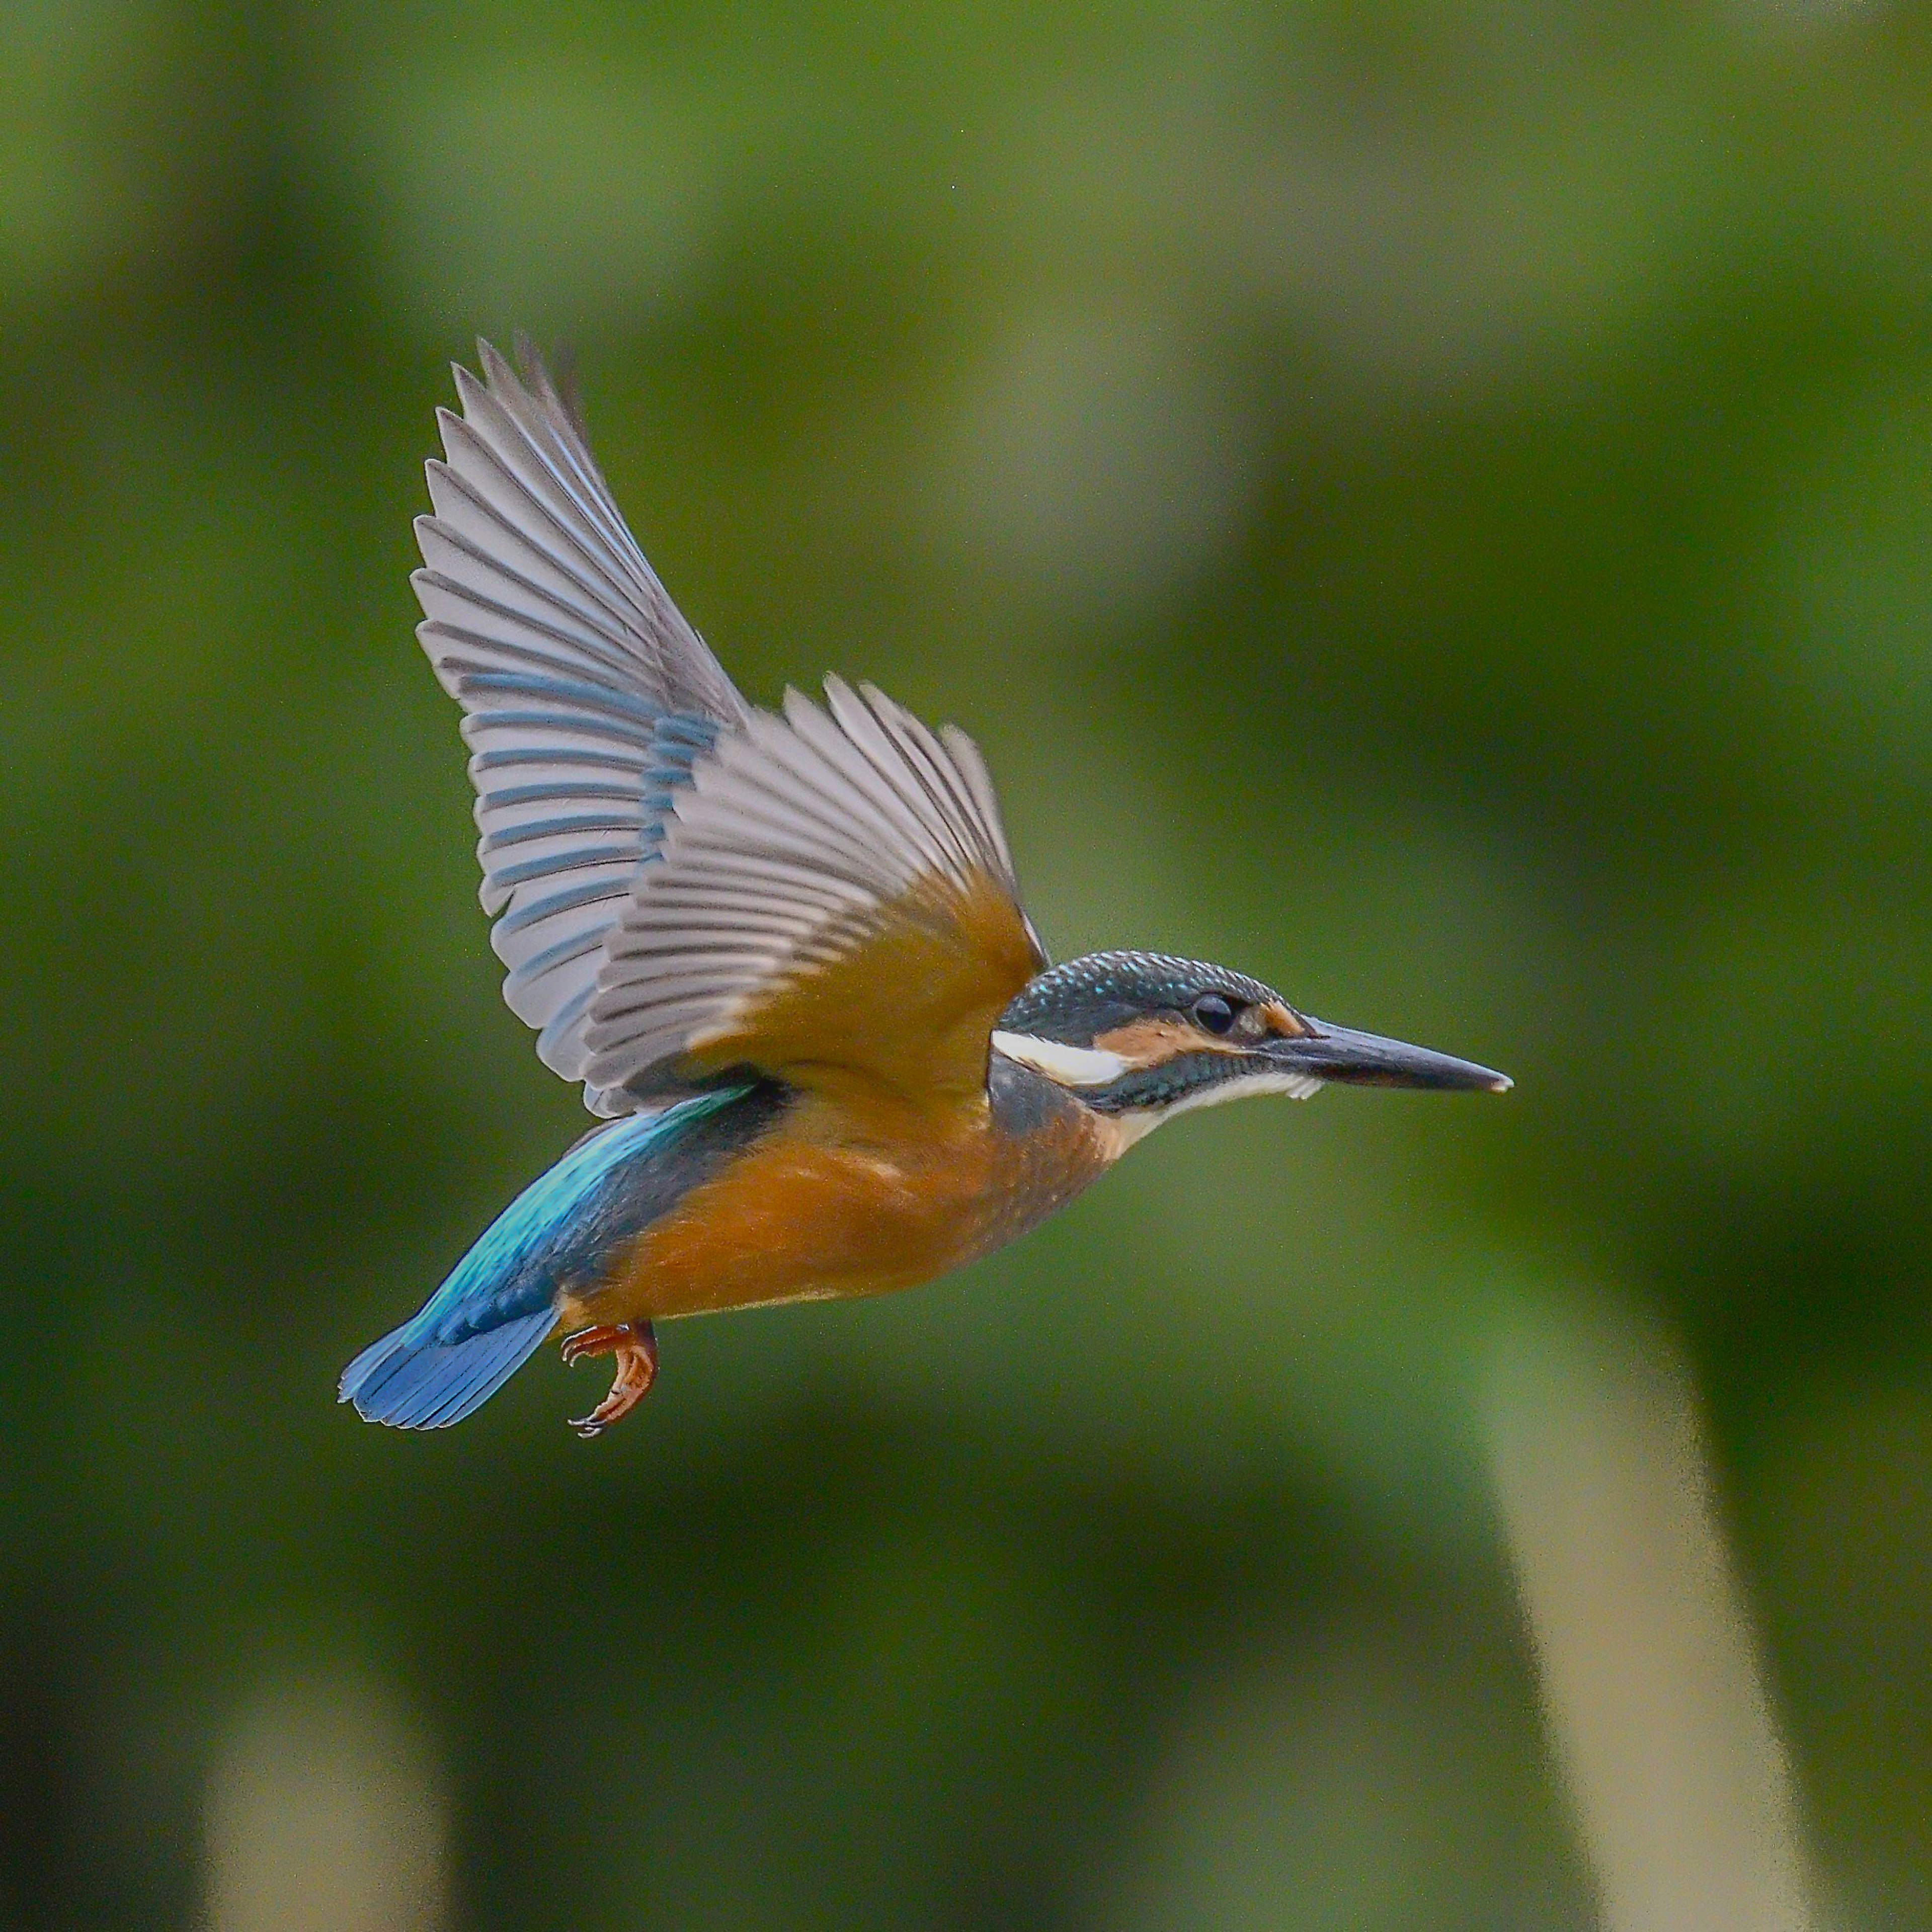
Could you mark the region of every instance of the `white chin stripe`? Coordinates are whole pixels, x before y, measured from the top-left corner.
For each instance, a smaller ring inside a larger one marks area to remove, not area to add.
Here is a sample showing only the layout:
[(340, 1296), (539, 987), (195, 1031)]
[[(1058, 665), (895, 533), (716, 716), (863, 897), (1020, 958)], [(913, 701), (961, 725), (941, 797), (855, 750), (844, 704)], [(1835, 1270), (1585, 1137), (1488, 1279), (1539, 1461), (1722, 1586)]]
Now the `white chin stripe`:
[(1122, 1135), (1124, 1146), (1131, 1147), (1158, 1126), (1180, 1114), (1251, 1096), (1279, 1094), (1298, 1100), (1306, 1100), (1319, 1091), (1324, 1083), (1312, 1076), (1285, 1071), (1244, 1076), (1201, 1088), (1164, 1107), (1136, 1109), (1112, 1117)]
[(1198, 1090), (1166, 1107), (1164, 1113), (1168, 1117), (1250, 1096), (1279, 1094), (1298, 1100), (1309, 1099), (1321, 1090), (1324, 1082), (1310, 1074), (1283, 1070), (1244, 1074)]
[(1120, 1054), (1107, 1051), (1081, 1048), (1034, 1036), (995, 1030), (991, 1037), (993, 1047), (1009, 1059), (1030, 1067), (1062, 1086), (1096, 1087), (1109, 1084), (1130, 1070), (1132, 1064)]

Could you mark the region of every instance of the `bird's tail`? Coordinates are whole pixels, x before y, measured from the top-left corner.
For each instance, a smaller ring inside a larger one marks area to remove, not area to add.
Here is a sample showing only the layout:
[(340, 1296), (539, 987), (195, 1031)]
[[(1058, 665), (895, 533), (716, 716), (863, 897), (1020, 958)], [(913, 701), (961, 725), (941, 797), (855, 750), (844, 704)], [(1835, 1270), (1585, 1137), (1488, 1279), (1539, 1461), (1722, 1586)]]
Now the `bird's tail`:
[[(617, 1119), (590, 1132), (506, 1208), (414, 1317), (358, 1356), (341, 1376), (339, 1394), (365, 1418), (409, 1429), (448, 1426), (475, 1412), (532, 1354), (556, 1325), (554, 1298), (560, 1284), (596, 1279), (616, 1244), (690, 1186), (698, 1170), (691, 1168), (669, 1192), (638, 1187), (636, 1178), (710, 1120), (730, 1120), (732, 1106), (753, 1090), (734, 1083)], [(629, 1184), (632, 1198), (628, 1214), (613, 1199)]]
[(470, 1334), (453, 1341), (441, 1341), (416, 1318), (372, 1345), (349, 1364), (340, 1378), (340, 1400), (352, 1402), (364, 1418), (404, 1428), (437, 1428), (460, 1422), (492, 1396), (542, 1343), (556, 1324), (554, 1311), (547, 1306), (486, 1332)]

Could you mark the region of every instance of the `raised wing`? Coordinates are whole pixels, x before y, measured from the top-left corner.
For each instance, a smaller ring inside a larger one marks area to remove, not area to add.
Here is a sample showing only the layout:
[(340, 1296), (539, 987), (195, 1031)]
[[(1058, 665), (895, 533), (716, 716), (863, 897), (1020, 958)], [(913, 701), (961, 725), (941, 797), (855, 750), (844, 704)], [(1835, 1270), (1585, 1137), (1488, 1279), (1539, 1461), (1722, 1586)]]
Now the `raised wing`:
[[(610, 938), (641, 866), (657, 854), (671, 796), (688, 780), (693, 761), (750, 713), (707, 647), (670, 602), (619, 514), (589, 449), (579, 410), (519, 338), (520, 374), (487, 343), (478, 344), (484, 380), (455, 369), (463, 416), (438, 411), (446, 458), (427, 465), (434, 513), (416, 524), (424, 566), (412, 579), (426, 616), (418, 633), (442, 682), (463, 706), (477, 803), (483, 906), (496, 920), (491, 944), (506, 966), (506, 1000), (538, 1033), (539, 1056), (565, 1078), (585, 1077), (584, 1022)], [(597, 1112), (627, 1112), (629, 1100), (592, 1086), (585, 1099)]]
[(601, 972), (586, 1036), (592, 1083), (641, 1094), (749, 1064), (803, 1086), (849, 1091), (855, 1081), (915, 1103), (943, 1103), (983, 1090), (989, 1036), (998, 1014), (1046, 959), (1022, 910), (990, 780), (972, 742), (952, 728), (938, 736), (871, 686), (860, 691), (828, 679), (829, 711), (790, 692), (782, 718), (758, 712), (695, 764), (690, 785), (674, 799), (659, 863), (641, 873)]

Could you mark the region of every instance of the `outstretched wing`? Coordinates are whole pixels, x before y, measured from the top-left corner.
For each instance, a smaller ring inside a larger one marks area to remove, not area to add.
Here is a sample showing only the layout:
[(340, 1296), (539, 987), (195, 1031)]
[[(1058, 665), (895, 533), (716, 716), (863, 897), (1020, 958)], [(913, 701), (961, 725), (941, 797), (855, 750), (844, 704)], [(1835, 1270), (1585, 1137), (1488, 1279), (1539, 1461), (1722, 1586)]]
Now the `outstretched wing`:
[[(454, 370), (463, 416), (438, 411), (446, 458), (426, 466), (434, 513), (416, 524), (424, 565), (412, 580), (426, 616), (418, 633), (443, 684), (463, 706), (477, 803), (483, 905), (495, 919), (491, 944), (507, 968), (506, 1000), (539, 1034), (538, 1051), (547, 1065), (569, 1079), (585, 1077), (584, 1024), (609, 940), (640, 868), (657, 855), (671, 795), (688, 780), (692, 761), (748, 717), (748, 708), (697, 633), (675, 608), (627, 528), (591, 455), (578, 409), (520, 338), (518, 373), (486, 342), (478, 345), (484, 379)], [(627, 1112), (627, 1096), (600, 1093), (593, 1082), (585, 1098), (597, 1112)]]
[(675, 796), (659, 863), (640, 873), (601, 972), (586, 1036), (592, 1083), (641, 1094), (748, 1064), (806, 1087), (850, 1090), (855, 1081), (916, 1104), (946, 1102), (983, 1090), (989, 1035), (998, 1013), (1046, 959), (1022, 910), (990, 780), (972, 742), (952, 728), (938, 736), (871, 686), (859, 691), (828, 679), (829, 711), (793, 692), (781, 718), (758, 712), (694, 764), (690, 786)]

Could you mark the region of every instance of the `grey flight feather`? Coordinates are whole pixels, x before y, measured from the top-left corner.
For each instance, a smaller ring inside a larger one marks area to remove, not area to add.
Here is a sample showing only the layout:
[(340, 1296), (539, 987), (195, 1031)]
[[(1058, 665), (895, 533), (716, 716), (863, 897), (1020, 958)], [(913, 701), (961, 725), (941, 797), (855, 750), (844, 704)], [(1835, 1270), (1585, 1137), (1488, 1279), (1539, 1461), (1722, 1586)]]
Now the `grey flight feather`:
[[(670, 797), (719, 733), (742, 728), (749, 710), (701, 639), (674, 607), (623, 522), (589, 448), (578, 411), (520, 339), (518, 371), (486, 342), (478, 344), (483, 378), (455, 370), (462, 416), (438, 411), (446, 456), (427, 465), (434, 514), (417, 520), (424, 567), (412, 579), (425, 615), (418, 634), (442, 682), (463, 706), (477, 803), (483, 905), (496, 920), (491, 943), (508, 968), (506, 1000), (538, 1033), (540, 1057), (566, 1078), (584, 1078), (584, 1026), (604, 949), (638, 869), (655, 855)], [(585, 1099), (600, 1114), (628, 1110), (629, 1098), (589, 1088)]]
[(659, 862), (641, 872), (608, 947), (586, 1033), (589, 1078), (599, 1088), (646, 1090), (652, 1070), (731, 1028), (737, 1016), (783, 981), (862, 946), (887, 907), (922, 880), (956, 886), (963, 895), (988, 878), (1018, 905), (1018, 891), (990, 784), (971, 742), (955, 731), (942, 740), (879, 691), (828, 678), (825, 710), (795, 691), (788, 694), (783, 718), (759, 712), (694, 766), (691, 785), (676, 795)]
[(884, 907), (922, 878), (970, 886), (988, 876), (1018, 903), (1011, 862), (990, 777), (971, 740), (951, 727), (936, 734), (876, 690), (826, 680), (827, 710), (791, 692), (782, 718), (749, 708), (666, 594), (619, 514), (589, 449), (579, 411), (520, 338), (518, 369), (480, 343), (482, 379), (456, 369), (462, 416), (439, 411), (446, 456), (427, 465), (434, 513), (416, 523), (424, 566), (412, 578), (425, 615), (418, 633), (442, 682), (464, 708), (487, 910), (511, 1008), (537, 1030), (539, 1057), (565, 1078), (583, 1081), (593, 1112), (625, 1114), (668, 1083), (652, 1075), (787, 977), (862, 944)]

